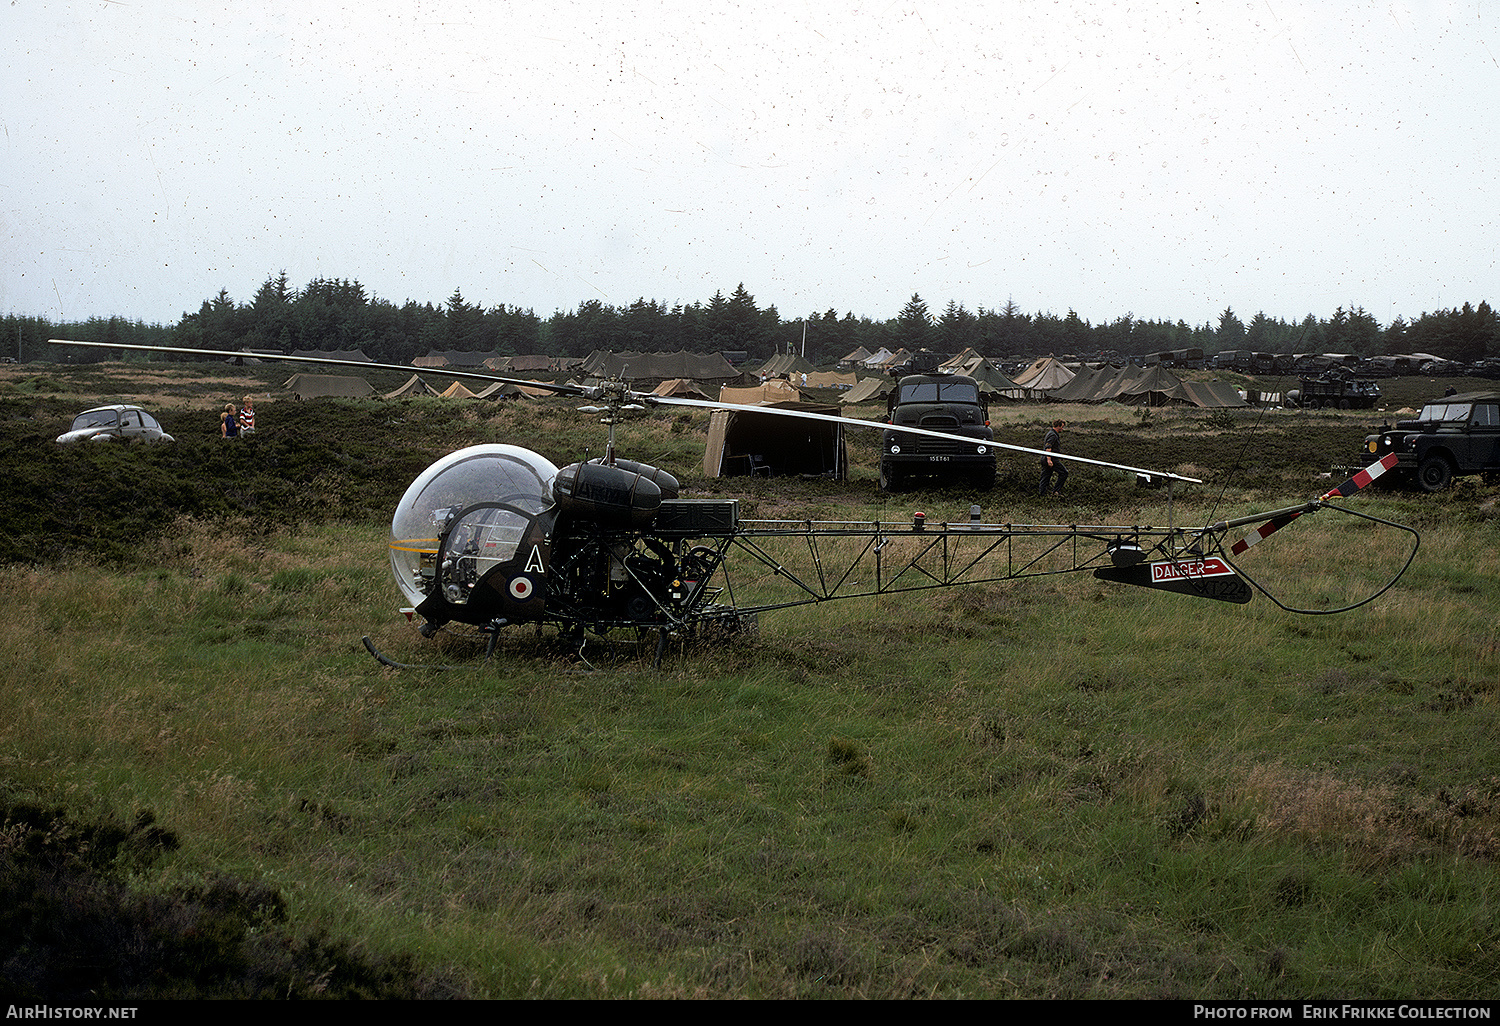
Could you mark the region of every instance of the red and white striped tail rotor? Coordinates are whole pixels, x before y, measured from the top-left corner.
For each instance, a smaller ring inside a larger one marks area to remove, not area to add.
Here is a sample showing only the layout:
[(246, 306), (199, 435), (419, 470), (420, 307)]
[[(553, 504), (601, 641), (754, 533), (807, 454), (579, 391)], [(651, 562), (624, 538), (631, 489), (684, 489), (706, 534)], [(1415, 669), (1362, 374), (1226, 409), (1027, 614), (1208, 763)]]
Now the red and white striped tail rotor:
[[(1326, 502), (1334, 498), (1351, 496), (1397, 465), (1396, 453), (1391, 453), (1355, 474), (1336, 488), (1324, 493), (1316, 502)], [(1272, 518), (1231, 547), (1231, 555), (1237, 556), (1299, 517), (1309, 510), (1300, 510)]]

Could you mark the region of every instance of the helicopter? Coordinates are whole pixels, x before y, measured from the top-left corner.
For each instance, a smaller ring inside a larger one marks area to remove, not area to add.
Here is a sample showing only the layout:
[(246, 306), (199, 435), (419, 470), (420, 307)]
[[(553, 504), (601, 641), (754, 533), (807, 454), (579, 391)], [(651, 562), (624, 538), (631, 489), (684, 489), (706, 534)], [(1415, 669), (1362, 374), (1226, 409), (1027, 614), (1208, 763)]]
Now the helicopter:
[[(1421, 540), (1416, 530), (1339, 504), (1394, 466), (1394, 456), (1378, 461), (1315, 499), (1282, 509), (1189, 528), (1132, 524), (1020, 524), (987, 522), (976, 504), (965, 521), (929, 523), (922, 512), (898, 522), (749, 519), (741, 516), (740, 499), (683, 497), (679, 479), (663, 469), (618, 455), (614, 428), (627, 415), (652, 407), (741, 410), (737, 405), (637, 392), (621, 379), (593, 385), (551, 384), (474, 371), (444, 371), (455, 376), (518, 384), (584, 399), (608, 430), (604, 456), (559, 467), (534, 450), (501, 442), (464, 447), (437, 459), (409, 484), (392, 517), (388, 559), (408, 617), (428, 639), (444, 631), (475, 632), (487, 639), (490, 654), (504, 628), (553, 627), (581, 653), (586, 640), (624, 632), (655, 639), (658, 665), (668, 641), (753, 630), (761, 613), (830, 601), (1087, 572), (1099, 580), (1237, 604), (1247, 603), (1259, 591), (1289, 613), (1328, 614), (1357, 608), (1387, 592), (1411, 564)], [(1238, 564), (1249, 548), (1297, 519), (1327, 508), (1405, 532), (1412, 546), (1402, 567), (1374, 593), (1340, 607), (1305, 609), (1286, 605)], [(796, 410), (757, 406), (755, 412), (942, 438), (942, 432)], [(1068, 454), (1068, 461), (1130, 473), (1142, 481), (1172, 486), (1200, 479)], [(225, 358), (223, 351), (56, 341), (66, 344)], [(995, 442), (995, 447), (1040, 456), (1042, 450)], [(401, 666), (382, 656), (366, 638), (370, 653), (388, 665)], [(384, 364), (361, 364), (362, 368), (410, 370)], [(299, 355), (296, 362), (341, 364)]]

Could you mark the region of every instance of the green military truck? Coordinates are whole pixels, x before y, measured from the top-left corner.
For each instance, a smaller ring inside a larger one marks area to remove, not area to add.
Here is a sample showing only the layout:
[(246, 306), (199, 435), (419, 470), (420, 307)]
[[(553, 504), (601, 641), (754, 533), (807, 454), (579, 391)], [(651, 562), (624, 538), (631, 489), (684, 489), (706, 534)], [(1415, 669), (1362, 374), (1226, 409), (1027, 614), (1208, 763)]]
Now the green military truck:
[(962, 375), (920, 374), (902, 376), (889, 395), (887, 424), (941, 433), (944, 437), (888, 430), (883, 433), (880, 467), (880, 490), (896, 491), (915, 479), (966, 481), (985, 491), (993, 486), (996, 474), (996, 454), (986, 406), (975, 379)]

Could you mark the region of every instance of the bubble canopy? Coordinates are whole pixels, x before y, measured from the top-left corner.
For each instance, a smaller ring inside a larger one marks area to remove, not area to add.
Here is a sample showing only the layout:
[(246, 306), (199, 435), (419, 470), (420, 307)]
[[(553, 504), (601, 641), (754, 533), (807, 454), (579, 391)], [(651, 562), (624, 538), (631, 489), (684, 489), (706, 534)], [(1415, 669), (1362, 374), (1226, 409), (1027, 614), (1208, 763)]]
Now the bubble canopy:
[(501, 444), (472, 446), (452, 453), (433, 463), (409, 485), (392, 518), (390, 549), (392, 569), (401, 592), (413, 606), (423, 602), (432, 583), (433, 563), (444, 528), (460, 510), (480, 502), (504, 503), (533, 516), (553, 505), (552, 485), (559, 468), (537, 453), (517, 446)]

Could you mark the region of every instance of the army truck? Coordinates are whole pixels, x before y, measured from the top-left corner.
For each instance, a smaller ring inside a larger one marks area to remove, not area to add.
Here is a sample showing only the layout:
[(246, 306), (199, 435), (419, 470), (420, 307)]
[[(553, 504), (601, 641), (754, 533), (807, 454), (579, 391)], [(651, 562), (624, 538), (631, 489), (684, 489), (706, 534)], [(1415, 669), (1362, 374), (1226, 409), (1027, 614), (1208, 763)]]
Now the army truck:
[(1358, 379), (1339, 371), (1333, 371), (1316, 377), (1304, 377), (1299, 380), (1300, 389), (1287, 393), (1287, 405), (1313, 409), (1372, 409), (1381, 396), (1380, 387), (1372, 380)]
[(963, 375), (917, 374), (900, 377), (888, 398), (887, 424), (926, 429), (949, 437), (936, 437), (889, 430), (883, 433), (880, 467), (880, 489), (887, 492), (898, 490), (914, 479), (964, 480), (985, 491), (993, 486), (996, 474), (996, 457), (987, 409), (975, 379)]
[(1366, 437), (1361, 459), (1366, 465), (1393, 452), (1397, 455), (1396, 473), (1402, 481), (1413, 482), (1427, 493), (1446, 489), (1457, 476), (1482, 474), (1487, 483), (1500, 479), (1500, 392), (1480, 392), (1449, 396), (1428, 402), (1415, 419), (1398, 422), (1394, 428), (1385, 423), (1373, 434)]

